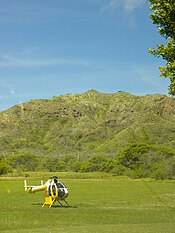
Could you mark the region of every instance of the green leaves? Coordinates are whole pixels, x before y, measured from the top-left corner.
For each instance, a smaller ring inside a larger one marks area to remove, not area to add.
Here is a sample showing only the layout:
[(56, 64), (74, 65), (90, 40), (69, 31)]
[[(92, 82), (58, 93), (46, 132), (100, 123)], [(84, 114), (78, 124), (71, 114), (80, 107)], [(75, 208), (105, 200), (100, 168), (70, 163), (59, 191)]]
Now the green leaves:
[(174, 38), (175, 30), (175, 24), (174, 26), (175, 18), (175, 4), (174, 0), (150, 0), (151, 4), (150, 10), (151, 10), (150, 18), (152, 19), (153, 23), (158, 25), (158, 32), (166, 38), (170, 37)]
[(167, 40), (166, 45), (160, 44), (158, 45), (156, 49), (151, 48), (151, 49), (147, 50), (152, 54), (157, 57), (162, 57), (167, 62), (165, 66), (161, 66), (160, 69), (160, 75), (166, 77), (170, 79), (169, 94), (174, 95), (175, 95), (175, 1), (173, 0), (150, 0), (151, 4), (150, 9), (152, 13), (150, 15), (151, 20), (152, 18), (153, 24), (157, 24), (158, 30), (159, 33)]

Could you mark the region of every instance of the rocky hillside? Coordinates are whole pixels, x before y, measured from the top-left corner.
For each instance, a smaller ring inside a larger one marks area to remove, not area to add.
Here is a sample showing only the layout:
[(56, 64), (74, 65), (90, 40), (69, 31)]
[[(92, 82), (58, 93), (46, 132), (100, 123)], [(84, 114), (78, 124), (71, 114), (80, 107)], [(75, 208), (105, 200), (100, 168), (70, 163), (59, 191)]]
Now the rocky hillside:
[(151, 145), (162, 146), (175, 149), (175, 99), (159, 94), (154, 94), (142, 96), (135, 96), (131, 94), (123, 92), (119, 92), (111, 94), (101, 93), (94, 90), (91, 90), (81, 94), (69, 94), (61, 96), (56, 96), (50, 99), (32, 100), (25, 103), (16, 105), (7, 110), (0, 113), (0, 153), (4, 155), (15, 153), (31, 152), (40, 155), (56, 155), (75, 154), (92, 155), (96, 154), (109, 155), (115, 155), (129, 145), (143, 143)]

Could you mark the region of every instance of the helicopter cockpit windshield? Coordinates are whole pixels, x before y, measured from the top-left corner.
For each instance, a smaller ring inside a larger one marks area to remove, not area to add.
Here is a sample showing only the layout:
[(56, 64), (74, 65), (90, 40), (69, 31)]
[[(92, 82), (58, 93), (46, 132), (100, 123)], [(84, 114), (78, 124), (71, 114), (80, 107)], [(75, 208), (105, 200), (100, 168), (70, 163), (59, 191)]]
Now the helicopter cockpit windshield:
[(64, 184), (60, 182), (59, 182), (57, 183), (56, 184), (58, 189), (61, 188), (66, 188)]
[(61, 182), (57, 182), (56, 184), (58, 191), (58, 197), (61, 199), (65, 199), (68, 195), (68, 190), (66, 186), (62, 183)]

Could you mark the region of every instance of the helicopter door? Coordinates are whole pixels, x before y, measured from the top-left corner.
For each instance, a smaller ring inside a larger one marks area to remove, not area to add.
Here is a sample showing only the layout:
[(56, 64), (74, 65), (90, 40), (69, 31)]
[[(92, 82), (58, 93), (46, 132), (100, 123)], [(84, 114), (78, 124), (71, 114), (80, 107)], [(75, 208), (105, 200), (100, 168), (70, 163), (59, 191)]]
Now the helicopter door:
[(56, 196), (56, 190), (57, 192), (55, 184), (53, 185), (52, 186), (52, 195), (55, 196)]
[(48, 193), (50, 197), (51, 195), (51, 185), (49, 185), (48, 189)]
[(58, 190), (57, 192), (57, 188), (55, 184), (51, 185), (49, 185), (48, 190), (49, 197), (50, 196), (54, 197), (57, 196)]

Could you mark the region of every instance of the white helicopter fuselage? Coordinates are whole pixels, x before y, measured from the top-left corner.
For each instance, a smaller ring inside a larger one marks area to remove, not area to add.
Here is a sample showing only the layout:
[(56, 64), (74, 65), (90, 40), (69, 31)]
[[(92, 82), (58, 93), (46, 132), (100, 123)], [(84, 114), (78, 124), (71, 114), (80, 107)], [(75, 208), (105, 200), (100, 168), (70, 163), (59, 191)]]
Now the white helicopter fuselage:
[(62, 183), (58, 181), (59, 182), (54, 182), (54, 180), (48, 180), (45, 184), (47, 188), (47, 192), (49, 196), (51, 196), (57, 199), (58, 200), (63, 200), (68, 197), (69, 191), (68, 193), (68, 188)]

